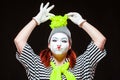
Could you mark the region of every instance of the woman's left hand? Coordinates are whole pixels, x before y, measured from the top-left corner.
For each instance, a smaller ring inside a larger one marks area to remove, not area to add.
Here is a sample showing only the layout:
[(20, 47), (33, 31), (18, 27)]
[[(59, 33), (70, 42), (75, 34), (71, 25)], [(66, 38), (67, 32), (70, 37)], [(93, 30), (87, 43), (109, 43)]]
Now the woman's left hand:
[(80, 26), (81, 23), (85, 21), (79, 13), (75, 12), (71, 12), (67, 14), (68, 17), (71, 21), (79, 26)]

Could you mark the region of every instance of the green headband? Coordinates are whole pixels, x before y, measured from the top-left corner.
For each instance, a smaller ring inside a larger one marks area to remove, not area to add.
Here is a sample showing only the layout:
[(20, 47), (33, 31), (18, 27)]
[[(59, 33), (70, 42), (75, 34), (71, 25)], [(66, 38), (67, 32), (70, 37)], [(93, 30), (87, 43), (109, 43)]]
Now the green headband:
[(51, 23), (50, 25), (51, 29), (63, 27), (67, 25), (67, 21), (68, 17), (67, 15), (62, 16), (60, 15), (56, 16), (52, 16), (51, 19), (50, 17)]

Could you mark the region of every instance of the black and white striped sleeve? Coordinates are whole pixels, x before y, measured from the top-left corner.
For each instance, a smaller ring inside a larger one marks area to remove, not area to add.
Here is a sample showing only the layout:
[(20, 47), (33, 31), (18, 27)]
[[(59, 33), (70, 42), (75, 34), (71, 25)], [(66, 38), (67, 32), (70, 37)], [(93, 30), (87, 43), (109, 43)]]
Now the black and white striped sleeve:
[(77, 57), (76, 61), (76, 65), (74, 67), (74, 72), (73, 73), (75, 74), (76, 78), (78, 78), (84, 80), (92, 80), (94, 76), (95, 70), (96, 67), (98, 62), (106, 55), (106, 50), (105, 49), (102, 51), (95, 45), (93, 41), (92, 40), (90, 44), (89, 44), (84, 52), (84, 53)]
[(88, 46), (87, 48), (89, 59), (90, 62), (92, 66), (96, 65), (104, 56), (105, 58), (106, 52), (105, 48), (103, 51), (98, 48), (94, 43), (92, 40), (91, 42)]
[(30, 45), (27, 43), (26, 44), (24, 47), (22, 52), (20, 53), (16, 52), (16, 57), (19, 62), (22, 63), (22, 64), (25, 68), (30, 67), (32, 66), (33, 68), (34, 62), (36, 57), (38, 57), (34, 52)]
[(88, 60), (89, 58), (89, 63), (93, 66), (95, 66), (106, 54), (106, 50), (105, 49), (102, 51), (95, 45), (93, 41), (91, 41), (91, 42), (87, 47), (86, 52), (85, 50), (84, 54), (81, 54), (87, 57)]

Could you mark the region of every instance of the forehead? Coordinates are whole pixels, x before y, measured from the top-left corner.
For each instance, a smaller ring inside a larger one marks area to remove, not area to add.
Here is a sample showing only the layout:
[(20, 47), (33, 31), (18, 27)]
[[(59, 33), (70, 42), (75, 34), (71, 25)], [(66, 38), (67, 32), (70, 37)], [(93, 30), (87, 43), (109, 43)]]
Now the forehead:
[(67, 38), (68, 39), (67, 35), (63, 33), (56, 33), (54, 34), (53, 34), (51, 38)]

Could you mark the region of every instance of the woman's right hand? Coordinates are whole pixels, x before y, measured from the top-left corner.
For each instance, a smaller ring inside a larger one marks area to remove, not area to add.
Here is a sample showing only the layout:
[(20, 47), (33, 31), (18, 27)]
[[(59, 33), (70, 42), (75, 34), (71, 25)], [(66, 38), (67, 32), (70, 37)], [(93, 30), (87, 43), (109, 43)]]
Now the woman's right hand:
[(43, 8), (43, 3), (41, 3), (40, 8), (40, 10), (38, 14), (34, 17), (33, 18), (37, 23), (39, 26), (41, 22), (42, 23), (46, 21), (52, 16), (55, 16), (53, 15), (55, 14), (49, 13), (54, 7), (54, 5), (53, 5), (49, 7), (48, 8), (49, 5), (49, 1)]

